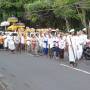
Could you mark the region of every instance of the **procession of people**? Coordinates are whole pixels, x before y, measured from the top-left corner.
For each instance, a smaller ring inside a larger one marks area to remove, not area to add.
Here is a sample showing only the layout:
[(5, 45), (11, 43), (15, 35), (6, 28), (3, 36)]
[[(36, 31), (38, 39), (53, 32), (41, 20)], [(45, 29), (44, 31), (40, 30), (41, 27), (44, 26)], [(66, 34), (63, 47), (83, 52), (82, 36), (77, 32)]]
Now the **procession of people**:
[(45, 56), (50, 58), (51, 59), (53, 58), (62, 60), (65, 59), (64, 56), (65, 53), (67, 53), (68, 58), (70, 65), (75, 66), (76, 62), (81, 59), (82, 59), (84, 50), (84, 46), (85, 46), (88, 40), (87, 38), (87, 34), (82, 30), (79, 31), (75, 33), (75, 31), (76, 30), (72, 29), (67, 33), (60, 32), (60, 31), (56, 29), (55, 31), (55, 28), (53, 33), (53, 29), (49, 28), (48, 27), (47, 31), (34, 31), (33, 33), (31, 32), (26, 32), (25, 28), (19, 28), (17, 31), (9, 32), (2, 34), (0, 34), (0, 49), (8, 51), (7, 52), (7, 54), (9, 50), (10, 51), (13, 53), (21, 52), (19, 53), (25, 52), (35, 55)]

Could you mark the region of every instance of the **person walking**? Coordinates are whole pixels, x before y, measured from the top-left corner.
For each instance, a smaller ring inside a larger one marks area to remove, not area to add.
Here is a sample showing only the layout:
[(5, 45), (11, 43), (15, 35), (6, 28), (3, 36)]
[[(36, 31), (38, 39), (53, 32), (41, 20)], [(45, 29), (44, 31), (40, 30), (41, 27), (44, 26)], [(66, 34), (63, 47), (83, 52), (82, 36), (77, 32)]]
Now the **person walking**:
[(15, 50), (15, 45), (13, 37), (10, 35), (8, 39), (8, 48), (13, 54)]
[(4, 39), (2, 35), (0, 35), (0, 49), (3, 49)]
[(43, 42), (43, 54), (47, 56), (48, 54), (48, 38), (46, 34), (47, 33), (44, 33)]
[(59, 51), (60, 59), (64, 59), (64, 52), (66, 44), (66, 43), (62, 35), (60, 35), (59, 44)]
[(68, 48), (69, 60), (71, 66), (75, 66), (76, 64), (76, 57), (77, 51), (76, 38), (74, 34), (74, 29), (71, 29), (70, 31), (70, 35), (67, 36), (67, 40)]

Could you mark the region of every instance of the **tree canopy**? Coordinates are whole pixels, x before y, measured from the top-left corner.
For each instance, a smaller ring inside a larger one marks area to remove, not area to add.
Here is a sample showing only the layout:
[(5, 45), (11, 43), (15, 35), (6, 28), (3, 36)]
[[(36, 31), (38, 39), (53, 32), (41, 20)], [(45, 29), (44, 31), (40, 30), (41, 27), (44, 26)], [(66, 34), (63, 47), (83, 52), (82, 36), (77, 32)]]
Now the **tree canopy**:
[(83, 27), (87, 27), (90, 17), (90, 13), (89, 15), (90, 9), (90, 0), (0, 0), (0, 12), (1, 10), (0, 17), (0, 21), (5, 20), (9, 17), (13, 15), (17, 17), (20, 17), (26, 20), (31, 20), (30, 25), (38, 26), (43, 27), (48, 27), (59, 28), (63, 30), (73, 28), (75, 28), (79, 29)]

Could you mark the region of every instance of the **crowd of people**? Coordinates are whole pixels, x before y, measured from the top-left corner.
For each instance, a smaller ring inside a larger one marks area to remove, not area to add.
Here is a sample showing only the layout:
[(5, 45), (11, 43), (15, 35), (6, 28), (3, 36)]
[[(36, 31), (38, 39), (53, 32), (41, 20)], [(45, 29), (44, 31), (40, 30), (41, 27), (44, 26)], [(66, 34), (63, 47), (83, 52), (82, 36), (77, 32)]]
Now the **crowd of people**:
[(23, 32), (10, 32), (2, 34), (0, 34), (0, 49), (3, 49), (7, 51), (11, 51), (13, 53), (21, 52), (21, 53), (25, 51), (28, 53), (30, 53), (34, 55), (41, 55), (48, 56), (50, 59), (54, 57), (57, 59), (64, 59), (64, 53), (66, 52), (68, 55), (68, 59), (70, 63), (70, 65), (74, 66), (76, 62), (76, 61), (81, 59), (83, 55), (83, 49), (87, 42), (88, 41), (86, 33), (83, 31), (82, 30), (75, 33), (74, 34), (74, 29), (71, 29), (68, 33), (58, 32), (60, 31), (54, 32), (50, 31), (50, 30), (46, 32), (39, 32), (27, 33), (27, 34)]

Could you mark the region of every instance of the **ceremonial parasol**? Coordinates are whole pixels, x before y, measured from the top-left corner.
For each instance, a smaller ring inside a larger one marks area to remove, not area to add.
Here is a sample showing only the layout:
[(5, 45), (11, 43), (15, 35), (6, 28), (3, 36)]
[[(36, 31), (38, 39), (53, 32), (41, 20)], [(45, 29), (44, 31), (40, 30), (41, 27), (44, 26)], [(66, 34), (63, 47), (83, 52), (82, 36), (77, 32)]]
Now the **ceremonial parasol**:
[(11, 17), (9, 17), (7, 21), (10, 22), (14, 23), (18, 22), (18, 18), (13, 16)]
[(6, 26), (9, 26), (11, 24), (7, 21), (2, 21), (4, 22), (1, 22), (0, 26), (4, 27), (3, 26), (5, 27), (5, 32), (6, 30)]
[(25, 24), (20, 22), (20, 23), (15, 24), (19, 27), (17, 28), (24, 28), (25, 26)]
[(12, 25), (8, 27), (7, 30), (9, 31), (13, 31), (17, 30), (18, 27), (14, 25)]

